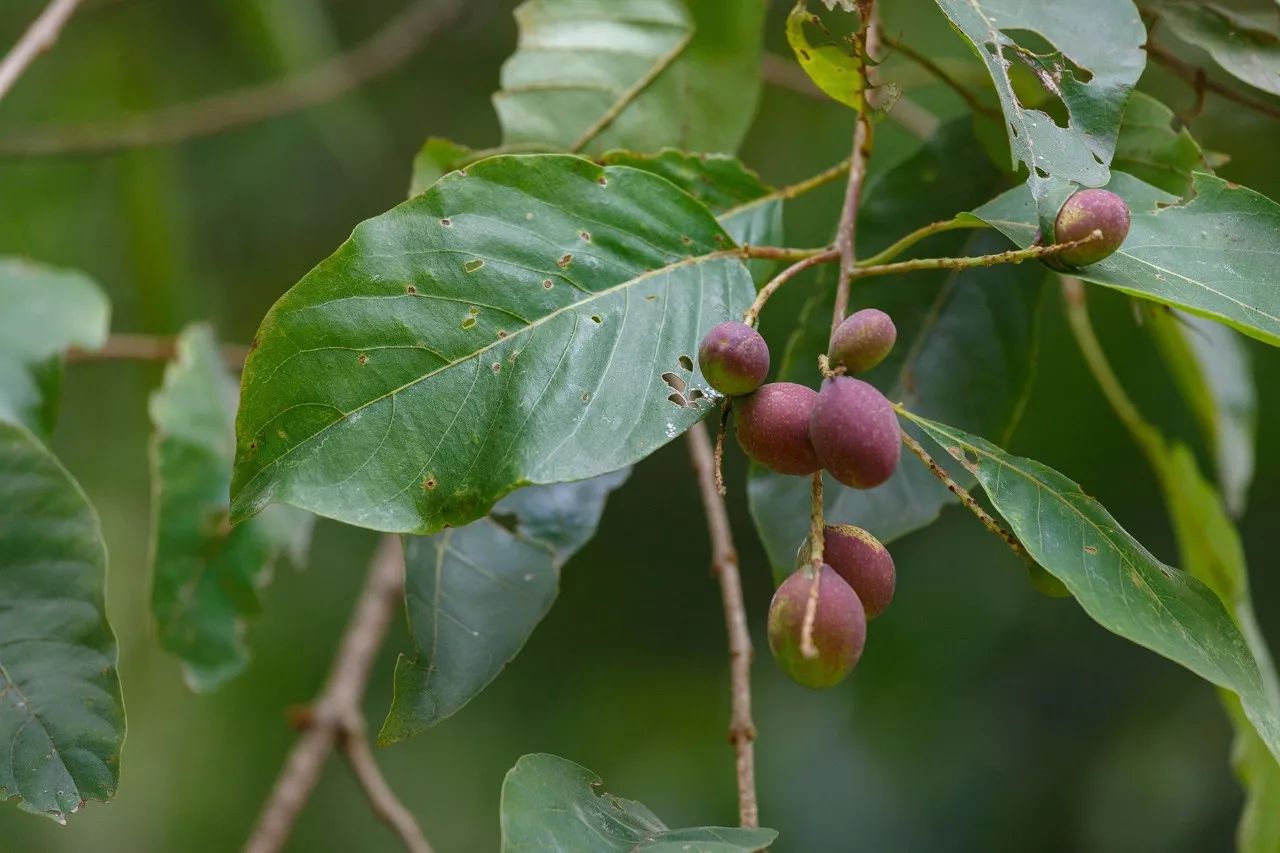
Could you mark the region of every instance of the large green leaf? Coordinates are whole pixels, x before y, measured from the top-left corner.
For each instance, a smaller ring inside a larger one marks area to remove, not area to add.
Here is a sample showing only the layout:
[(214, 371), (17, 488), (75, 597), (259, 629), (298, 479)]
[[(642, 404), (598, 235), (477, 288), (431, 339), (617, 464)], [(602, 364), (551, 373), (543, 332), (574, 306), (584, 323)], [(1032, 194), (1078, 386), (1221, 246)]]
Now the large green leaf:
[(565, 853), (640, 853), (748, 853), (768, 847), (777, 837), (777, 832), (767, 829), (712, 827), (670, 829), (645, 805), (600, 791), (603, 782), (597, 775), (571, 761), (549, 754), (524, 755), (506, 775), (501, 792), (502, 853), (533, 853), (537, 851), (561, 851)]
[[(1126, 103), (1143, 70), (1146, 33), (1136, 7), (1128, 0), (1077, 0), (1068, 4), (1033, 0), (936, 0), (938, 5), (985, 64), (995, 84), (1007, 124), (1014, 164), (1021, 162), (1028, 170), (1028, 182), (1036, 199), (1048, 202), (1054, 188), (1072, 182), (1090, 186), (1105, 185)], [(1065, 108), (1068, 123), (1061, 127), (1048, 112), (1026, 107), (1019, 101), (1011, 74), (1015, 67), (1025, 68)], [(1047, 52), (1041, 41), (1050, 43)]]
[(1184, 313), (1158, 309), (1148, 312), (1146, 327), (1150, 330), (1175, 381), (1196, 419), (1214, 460), (1217, 477), (1226, 505), (1233, 515), (1242, 514), (1254, 470), (1257, 402), (1251, 366), (1243, 341), (1236, 332), (1216, 322)]
[(549, 609), (557, 593), (560, 567), (594, 535), (607, 495), (626, 481), (626, 470), (579, 482), (540, 486), (518, 491), (499, 502), (490, 515), (459, 529), (446, 530), (429, 537), (405, 537), (406, 571), (406, 604), (416, 652), (412, 658), (402, 654), (397, 661), (393, 702), (378, 739), (385, 744), (411, 737), (456, 712), (493, 681), (509, 661), (513, 659)]
[(19, 807), (63, 821), (88, 799), (105, 800), (114, 795), (125, 726), (117, 670), (117, 647), (103, 607), (106, 551), (96, 514), (76, 481), (25, 427), (0, 420), (0, 798), (21, 797)]
[[(1043, 293), (1044, 272), (1030, 264), (954, 274), (934, 272), (867, 280), (852, 289), (853, 307), (874, 306), (890, 313), (899, 329), (899, 341), (890, 357), (867, 378), (892, 397), (936, 418), (958, 422), (971, 429), (1006, 437), (1017, 422), (1034, 369), (1038, 309)], [(869, 253), (881, 249), (911, 229), (949, 216), (991, 191), (1000, 179), (973, 135), (967, 119), (947, 124), (917, 153), (868, 183), (859, 223), (859, 244)], [(902, 463), (889, 482), (870, 490), (850, 489), (826, 477), (826, 514), (833, 523), (857, 523), (886, 542), (930, 524), (952, 497), (921, 467)], [(776, 573), (790, 573), (797, 548), (809, 530), (809, 479), (775, 474), (757, 466), (752, 469), (748, 493), (755, 523)], [(827, 347), (834, 294), (828, 285), (810, 298), (789, 343), (777, 378), (814, 386), (818, 377), (816, 359)], [(992, 247), (994, 237), (950, 233), (922, 244), (921, 254), (978, 254)], [(966, 482), (970, 476), (960, 468), (955, 475)]]
[(109, 307), (105, 296), (94, 282), (79, 272), (52, 268), (15, 258), (0, 258), (0, 419), (20, 422), (41, 436), (52, 431), (62, 370), (61, 354), (72, 346), (96, 350), (105, 340), (109, 322)]
[(1198, 578), (1165, 565), (1128, 534), (1097, 501), (1084, 493), (1077, 484), (1041, 463), (1009, 454), (995, 445), (958, 429), (904, 411), (906, 417), (970, 470), (1032, 558), (1060, 580), (1093, 619), (1110, 631), (1171, 659), (1211, 682), (1238, 695), (1249, 719), (1275, 757), (1280, 755), (1280, 716), (1267, 688), (1259, 663), (1219, 596)]
[(1274, 95), (1280, 95), (1280, 11), (1272, 9), (1251, 14), (1240, 12), (1202, 1), (1170, 0), (1156, 7), (1159, 18), (1181, 39), (1205, 50), (1221, 68), (1240, 80)]
[(288, 551), (300, 564), (308, 544), (312, 517), (287, 507), (272, 507), (258, 517), (234, 527), (229, 524), (229, 491), (235, 443), (233, 427), (237, 395), (236, 382), (222, 363), (217, 340), (207, 326), (194, 326), (179, 336), (176, 360), (167, 367), (163, 386), (152, 395), (149, 408), (155, 430), (151, 449), (153, 496), (151, 608), (162, 646), (182, 660), (187, 681), (194, 690), (212, 690), (242, 671), (250, 659), (243, 637), (245, 620), (259, 610), (258, 589), (268, 580), (272, 563), (281, 551)]
[(506, 145), (534, 143), (557, 149), (599, 153), (617, 146), (650, 152), (669, 145), (696, 151), (735, 151), (750, 124), (758, 97), (760, 46), (765, 4), (760, 0), (553, 0), (529, 0), (515, 10), (519, 33), (516, 51), (501, 68), (501, 90), (493, 96)]
[(358, 227), (350, 240), (280, 299), (264, 320), (244, 372), (232, 506), (233, 521), (242, 520), (275, 499), (368, 528), (425, 534), (478, 519), (504, 494), (522, 486), (583, 479), (626, 467), (667, 443), (705, 415), (712, 401), (693, 360), (699, 339), (712, 325), (739, 314), (753, 298), (753, 284), (729, 237), (701, 204), (660, 177), (626, 167), (604, 167), (563, 154), (494, 157), (442, 178), (431, 190)]
[[(1124, 173), (1115, 173), (1108, 188), (1125, 198), (1132, 211), (1131, 229), (1124, 244), (1111, 257), (1075, 272), (1082, 279), (1227, 323), (1246, 334), (1274, 345), (1280, 343), (1280, 286), (1276, 285), (1275, 271), (1280, 252), (1280, 205), (1253, 191), (1205, 173), (1193, 174), (1193, 197), (1185, 202)], [(1025, 188), (1013, 189), (973, 212), (1000, 230), (1021, 247), (1034, 241), (1038, 221), (1033, 200)]]
[(1143, 92), (1134, 92), (1126, 108), (1111, 168), (1126, 172), (1166, 192), (1183, 197), (1190, 191), (1193, 171), (1208, 171), (1201, 148), (1186, 127), (1174, 128), (1175, 116), (1167, 106)]

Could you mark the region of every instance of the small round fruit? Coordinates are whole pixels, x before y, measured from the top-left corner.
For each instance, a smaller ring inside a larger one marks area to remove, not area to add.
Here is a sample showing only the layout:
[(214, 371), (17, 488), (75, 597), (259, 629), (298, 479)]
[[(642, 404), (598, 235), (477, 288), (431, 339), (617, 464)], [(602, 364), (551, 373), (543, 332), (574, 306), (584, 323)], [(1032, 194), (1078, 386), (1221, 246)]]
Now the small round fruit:
[[(896, 577), (894, 561), (886, 547), (866, 530), (853, 525), (828, 525), (824, 528), (823, 559), (857, 594), (863, 605), (868, 619), (873, 619), (882, 613), (892, 600), (895, 591)], [(798, 565), (808, 564), (811, 545), (807, 536), (797, 555)]]
[(808, 387), (786, 382), (764, 384), (754, 393), (735, 401), (734, 412), (738, 441), (749, 457), (778, 473), (796, 475), (812, 474), (822, 468), (810, 439), (810, 420), (818, 394)]
[(754, 328), (742, 322), (728, 321), (713, 327), (704, 337), (699, 345), (698, 358), (703, 375), (714, 389), (728, 396), (737, 396), (750, 393), (758, 388), (768, 372), (770, 364), (770, 353), (766, 342)]
[(862, 373), (878, 365), (889, 353), (896, 342), (896, 328), (889, 315), (877, 309), (869, 308), (858, 311), (843, 320), (832, 335), (829, 357), (833, 365), (843, 365), (850, 373)]
[(1095, 230), (1100, 231), (1102, 236), (1075, 247), (1058, 252), (1054, 257), (1058, 263), (1070, 267), (1082, 267), (1099, 262), (1113, 253), (1121, 246), (1130, 228), (1130, 211), (1124, 200), (1117, 195), (1104, 189), (1085, 189), (1072, 194), (1059, 210), (1055, 223), (1055, 242), (1064, 243), (1085, 239)]
[(896, 416), (890, 403), (876, 388), (863, 381), (844, 376), (839, 376), (825, 381), (812, 409), (809, 432), (813, 447), (822, 466), (842, 483), (854, 488), (871, 488), (887, 481), (897, 467), (900, 454), (900, 434)]
[(865, 644), (866, 616), (858, 595), (825, 563), (818, 574), (818, 598), (812, 630), (813, 644), (818, 653), (813, 659), (805, 657), (802, 646), (803, 623), (813, 581), (812, 575), (804, 571), (794, 572), (775, 592), (768, 614), (768, 637), (770, 650), (786, 674), (800, 685), (817, 689), (831, 687), (843, 679), (857, 664)]

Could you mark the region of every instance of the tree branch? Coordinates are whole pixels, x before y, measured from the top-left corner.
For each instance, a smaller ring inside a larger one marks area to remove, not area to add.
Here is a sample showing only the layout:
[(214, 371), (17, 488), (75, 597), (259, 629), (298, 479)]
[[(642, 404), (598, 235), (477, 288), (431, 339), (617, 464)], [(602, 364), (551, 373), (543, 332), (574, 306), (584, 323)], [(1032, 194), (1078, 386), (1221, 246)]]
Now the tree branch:
[(964, 219), (957, 217), (950, 220), (935, 222), (920, 228), (904, 236), (888, 247), (875, 255), (858, 261), (858, 265), (863, 267), (883, 265), (924, 239), (935, 234), (962, 229), (974, 229), (990, 227), (985, 223), (975, 218)]
[(958, 95), (974, 112), (998, 121), (1002, 121), (1001, 111), (981, 102), (974, 93), (961, 84), (936, 63), (907, 44), (882, 35), (882, 40), (894, 50), (919, 66)]
[(704, 423), (698, 422), (688, 432), (690, 455), (707, 521), (712, 547), (712, 572), (719, 581), (726, 621), (730, 659), (731, 697), (731, 715), (729, 738), (735, 749), (737, 774), (740, 824), (747, 827), (757, 827), (759, 819), (754, 770), (754, 741), (756, 734), (751, 709), (750, 669), (753, 653), (744, 607), (736, 552), (726, 506), (716, 487), (713, 450)]
[(1208, 77), (1204, 70), (1184, 61), (1162, 46), (1150, 39), (1145, 46), (1148, 55), (1155, 61), (1192, 86), (1201, 98), (1203, 91), (1210, 91), (1222, 97), (1271, 117), (1280, 119), (1280, 106), (1235, 90)]
[(1086, 237), (1079, 240), (1045, 246), (1034, 246), (986, 255), (967, 257), (949, 257), (916, 259), (872, 266), (856, 266), (850, 278), (863, 278), (898, 274), (915, 271), (944, 269), (963, 270), (1002, 264), (1018, 264), (1028, 260), (1044, 258), (1102, 237), (1099, 231), (1095, 231)]
[(130, 117), (111, 124), (38, 125), (0, 135), (0, 157), (106, 153), (126, 149), (168, 144), (213, 135), (281, 116), (327, 102), (397, 68), (416, 53), (428, 36), (458, 17), (466, 7), (462, 0), (415, 0), (377, 32), (350, 50), (293, 76)]
[(751, 305), (744, 313), (743, 321), (750, 325), (755, 325), (762, 310), (767, 302), (775, 292), (795, 276), (804, 270), (819, 264), (832, 262), (839, 258), (839, 252), (835, 249), (830, 249), (820, 253), (801, 259), (785, 269), (766, 284), (759, 292)]
[(25, 32), (0, 64), (0, 100), (4, 97), (35, 59), (42, 53), (51, 49), (56, 42), (66, 22), (76, 10), (80, 0), (52, 0)]
[[(171, 336), (158, 336), (142, 334), (119, 333), (110, 335), (103, 346), (95, 350), (86, 350), (74, 347), (67, 351), (66, 358), (69, 363), (120, 360), (155, 361), (170, 361), (176, 356), (176, 338)], [(246, 346), (233, 344), (221, 344), (222, 358), (227, 367), (236, 371), (242, 369), (250, 349)]]
[(378, 649), (404, 594), (404, 569), (400, 538), (389, 534), (382, 538), (371, 562), (365, 586), (342, 639), (324, 689), (304, 716), (303, 734), (290, 753), (246, 845), (245, 853), (274, 853), (282, 848), (315, 786), (329, 752), (338, 747), (345, 755), (378, 815), (398, 832), (407, 849), (416, 853), (430, 853), (430, 848), (409, 812), (400, 804), (378, 771), (368, 747), (361, 702)]

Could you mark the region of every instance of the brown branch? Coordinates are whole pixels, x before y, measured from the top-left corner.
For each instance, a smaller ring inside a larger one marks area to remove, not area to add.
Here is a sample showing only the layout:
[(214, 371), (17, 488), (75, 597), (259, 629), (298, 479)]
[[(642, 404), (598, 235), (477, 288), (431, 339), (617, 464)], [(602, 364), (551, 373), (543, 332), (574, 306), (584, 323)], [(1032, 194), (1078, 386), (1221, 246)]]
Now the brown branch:
[(930, 472), (954, 495), (959, 499), (963, 506), (970, 510), (988, 530), (999, 537), (1019, 556), (1030, 561), (1034, 562), (1028, 553), (1013, 533), (1007, 530), (979, 505), (975, 499), (947, 473), (916, 440), (903, 430), (901, 436), (903, 444), (924, 463)]
[(811, 659), (816, 658), (819, 652), (814, 641), (813, 634), (819, 600), (825, 538), (824, 508), (822, 470), (812, 474), (811, 489), (810, 545), (810, 573), (812, 577), (801, 626), (801, 650), (803, 657)]
[(838, 250), (830, 249), (800, 260), (786, 268), (766, 284), (759, 292), (753, 302), (744, 313), (743, 320), (746, 324), (755, 325), (762, 310), (767, 302), (777, 290), (802, 271), (818, 264), (827, 263), (837, 260), (840, 256)]
[(57, 41), (63, 27), (79, 5), (80, 0), (52, 0), (44, 10), (28, 28), (0, 63), (0, 100), (6, 95), (17, 81), (38, 56), (52, 48)]
[(1184, 61), (1165, 48), (1149, 39), (1145, 47), (1148, 55), (1175, 75), (1189, 84), (1196, 90), (1198, 98), (1202, 98), (1204, 90), (1210, 91), (1222, 97), (1274, 118), (1280, 119), (1280, 106), (1235, 90), (1208, 77), (1204, 70)]
[(707, 521), (712, 547), (712, 572), (719, 581), (727, 628), (730, 659), (731, 697), (731, 718), (728, 737), (735, 748), (740, 824), (746, 827), (757, 827), (759, 823), (754, 767), (754, 741), (756, 734), (751, 711), (750, 669), (753, 653), (745, 612), (736, 552), (726, 506), (715, 485), (713, 449), (705, 427), (700, 421), (688, 431), (691, 459)]
[(974, 112), (999, 121), (1003, 119), (1000, 111), (984, 103), (971, 91), (960, 83), (937, 64), (905, 43), (882, 35), (882, 40), (894, 50), (919, 66), (958, 95)]
[(400, 66), (417, 52), (428, 36), (458, 17), (466, 6), (461, 0), (415, 0), (374, 34), (349, 51), (289, 77), (134, 116), (109, 124), (36, 125), (0, 135), (0, 157), (106, 153), (125, 149), (170, 144), (216, 134), (275, 118), (332, 100)]
[(288, 757), (246, 845), (245, 853), (274, 853), (283, 847), (300, 813), (313, 790), (329, 753), (337, 747), (347, 757), (376, 814), (398, 832), (406, 848), (414, 853), (430, 853), (430, 848), (418, 827), (381, 776), (369, 752), (361, 706), (370, 671), (388, 627), (403, 598), (404, 584), (403, 558), (399, 536), (384, 535), (370, 564), (367, 581), (342, 639), (324, 689), (305, 715), (304, 732)]
[[(69, 363), (120, 360), (155, 361), (169, 361), (176, 357), (176, 337), (122, 333), (109, 336), (103, 347), (95, 350), (86, 350), (76, 347), (69, 349), (65, 357)], [(227, 367), (237, 371), (242, 368), (249, 352), (249, 347), (233, 344), (222, 344), (221, 349), (222, 358)]]

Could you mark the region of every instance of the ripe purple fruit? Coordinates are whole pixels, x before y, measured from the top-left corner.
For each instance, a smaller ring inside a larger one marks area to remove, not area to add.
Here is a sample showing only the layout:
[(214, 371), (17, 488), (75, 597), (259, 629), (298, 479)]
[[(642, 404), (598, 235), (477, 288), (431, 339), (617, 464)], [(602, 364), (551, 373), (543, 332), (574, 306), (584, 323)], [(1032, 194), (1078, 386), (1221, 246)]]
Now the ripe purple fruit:
[(765, 384), (753, 393), (735, 402), (734, 411), (738, 441), (749, 457), (778, 473), (797, 475), (814, 473), (822, 467), (810, 439), (810, 421), (818, 393), (808, 387), (786, 382)]
[[(823, 555), (826, 562), (857, 594), (863, 605), (868, 619), (873, 619), (882, 613), (892, 600), (895, 591), (896, 577), (894, 561), (886, 547), (867, 531), (857, 526), (845, 524), (841, 525), (827, 525), (824, 529)], [(807, 536), (797, 556), (797, 561), (802, 565), (808, 563), (811, 545)]]
[(850, 373), (860, 373), (871, 369), (881, 362), (891, 350), (896, 340), (896, 328), (890, 317), (884, 312), (873, 308), (858, 311), (843, 320), (832, 335), (829, 357), (834, 365), (843, 365)]
[(1059, 264), (1069, 267), (1081, 267), (1096, 263), (1112, 254), (1121, 246), (1130, 228), (1130, 212), (1124, 200), (1117, 195), (1104, 189), (1085, 189), (1072, 194), (1061, 207), (1055, 220), (1055, 242), (1062, 243), (1083, 240), (1096, 230), (1101, 232), (1101, 238), (1091, 240), (1079, 246), (1064, 250), (1053, 256)]
[(843, 679), (857, 664), (865, 644), (866, 616), (858, 595), (825, 563), (818, 574), (818, 598), (812, 630), (812, 639), (818, 655), (808, 659), (803, 652), (803, 623), (813, 581), (811, 573), (796, 571), (775, 592), (768, 614), (768, 639), (771, 652), (787, 675), (801, 685), (817, 689), (831, 687)]
[(699, 345), (698, 358), (702, 373), (713, 388), (729, 397), (751, 393), (756, 390), (767, 374), (770, 366), (770, 353), (766, 342), (754, 328), (742, 322), (728, 321), (713, 327), (704, 337)]
[(897, 467), (900, 453), (899, 427), (892, 406), (877, 389), (863, 381), (844, 376), (839, 376), (825, 381), (812, 409), (809, 432), (813, 447), (823, 467), (842, 483), (855, 488), (871, 488), (887, 481)]

